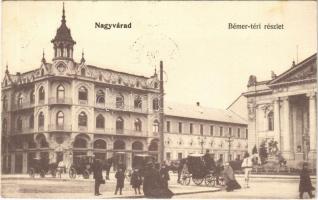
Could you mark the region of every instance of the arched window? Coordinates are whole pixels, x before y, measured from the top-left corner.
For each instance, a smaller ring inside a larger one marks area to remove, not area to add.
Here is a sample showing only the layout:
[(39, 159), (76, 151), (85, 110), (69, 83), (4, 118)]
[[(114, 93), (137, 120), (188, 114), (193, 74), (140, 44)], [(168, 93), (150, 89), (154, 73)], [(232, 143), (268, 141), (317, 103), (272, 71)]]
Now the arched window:
[(268, 129), (269, 131), (273, 131), (274, 129), (274, 120), (273, 111), (270, 111), (267, 116), (268, 120)]
[(153, 142), (152, 140), (149, 146), (149, 151), (158, 151), (158, 142), (153, 140)]
[(104, 128), (105, 126), (105, 120), (103, 116), (104, 115), (99, 114), (96, 118), (96, 128)]
[(61, 111), (59, 111), (56, 116), (56, 125), (59, 127), (63, 127), (64, 123), (64, 113)]
[(125, 142), (121, 140), (116, 140), (113, 145), (114, 146), (113, 149), (118, 150), (124, 150), (125, 148)]
[(32, 105), (35, 101), (35, 96), (34, 89), (32, 89), (30, 93), (30, 102)]
[(116, 98), (116, 108), (123, 108), (124, 106), (124, 97), (122, 95), (118, 95)]
[(141, 109), (142, 107), (142, 100), (140, 96), (136, 96), (134, 100), (134, 108)]
[(94, 145), (94, 149), (106, 149), (106, 142), (103, 140), (99, 139), (95, 141), (93, 147)]
[(86, 127), (87, 125), (87, 116), (85, 112), (81, 112), (78, 117), (78, 126), (82, 126)]
[(87, 148), (87, 140), (83, 138), (79, 137), (76, 137), (75, 141), (74, 142), (74, 146), (73, 144), (74, 148)]
[(135, 141), (132, 145), (132, 150), (143, 150), (143, 144), (141, 142), (137, 141)]
[(44, 77), (44, 69), (42, 68), (40, 72), (42, 77), (43, 75)]
[(43, 112), (40, 112), (38, 116), (38, 125), (39, 127), (43, 127), (44, 125), (44, 116)]
[(159, 124), (158, 120), (155, 120), (153, 124), (153, 131), (154, 133), (158, 133), (159, 131)]
[(63, 85), (59, 85), (57, 88), (57, 99), (60, 100), (64, 100), (65, 96), (65, 87), (64, 89)]
[(96, 103), (100, 104), (104, 104), (105, 102), (105, 94), (102, 90), (98, 90), (96, 96)]
[(32, 128), (30, 129), (34, 128), (34, 117), (33, 112), (30, 116), (29, 121), (29, 128)]
[(103, 79), (103, 77), (101, 73), (99, 76), (99, 81), (102, 81)]
[(159, 110), (159, 102), (158, 98), (154, 98), (156, 99), (153, 99), (153, 110)]
[(6, 96), (4, 96), (3, 99), (3, 110), (6, 111), (8, 106), (8, 101)]
[(21, 131), (22, 129), (22, 121), (21, 117), (18, 117), (17, 120), (17, 130)]
[(122, 133), (122, 132), (124, 128), (124, 120), (120, 117), (118, 117), (116, 121), (116, 129), (117, 133)]
[(158, 83), (156, 81), (154, 84), (154, 88), (157, 89), (158, 87)]
[(45, 138), (45, 136), (41, 136), (39, 139), (40, 148), (48, 148), (49, 146)]
[(142, 124), (141, 120), (137, 118), (135, 121), (134, 125), (135, 127), (135, 131), (141, 131), (142, 129)]
[(78, 93), (79, 99), (79, 100), (83, 100), (87, 101), (88, 99), (88, 93), (87, 89), (83, 86), (82, 85), (79, 89)]
[(39, 90), (39, 101), (43, 101), (45, 98), (45, 93), (44, 88), (42, 85)]
[(85, 76), (86, 74), (85, 68), (82, 68), (81, 71), (81, 76)]
[(22, 106), (23, 102), (23, 97), (21, 93), (19, 93), (18, 96), (17, 100), (17, 104), (19, 107)]

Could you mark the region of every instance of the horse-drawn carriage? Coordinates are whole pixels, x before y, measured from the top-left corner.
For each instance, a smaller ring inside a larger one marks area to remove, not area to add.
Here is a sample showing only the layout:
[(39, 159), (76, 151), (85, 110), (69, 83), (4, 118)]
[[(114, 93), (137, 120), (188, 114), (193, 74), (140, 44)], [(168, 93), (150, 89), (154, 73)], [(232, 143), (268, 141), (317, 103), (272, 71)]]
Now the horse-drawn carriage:
[[(180, 179), (181, 184), (185, 185), (189, 185), (191, 180), (197, 185), (201, 185), (203, 181), (204, 181), (207, 186), (213, 186), (217, 183), (217, 178), (215, 169), (211, 168), (208, 167), (207, 164), (204, 159), (204, 154), (190, 154), (183, 163), (187, 166), (183, 168), (181, 176), (181, 181)], [(219, 179), (219, 183), (222, 184), (223, 180), (221, 176)]]
[(51, 177), (56, 177), (57, 167), (57, 163), (48, 163), (50, 162), (46, 159), (42, 158), (33, 158), (30, 168), (28, 172), (30, 177), (34, 178), (36, 174), (39, 174), (41, 178), (44, 178), (46, 174), (50, 174), (53, 176)]
[(72, 165), (70, 166), (69, 173), (69, 177), (73, 179), (76, 178), (77, 175), (82, 175), (84, 179), (88, 179), (90, 174), (92, 171), (92, 165), (94, 161), (94, 156), (80, 155), (75, 157), (74, 158)]

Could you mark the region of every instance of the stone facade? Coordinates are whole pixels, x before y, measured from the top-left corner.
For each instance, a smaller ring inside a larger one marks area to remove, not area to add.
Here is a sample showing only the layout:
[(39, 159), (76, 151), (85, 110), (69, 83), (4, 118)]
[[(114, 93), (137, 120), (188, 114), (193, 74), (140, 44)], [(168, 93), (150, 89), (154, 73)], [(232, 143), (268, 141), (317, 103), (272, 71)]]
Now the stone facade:
[(26, 173), (34, 157), (41, 157), (47, 159), (47, 162), (52, 163), (64, 160), (69, 166), (78, 155), (94, 155), (99, 158), (108, 158), (113, 156), (130, 166), (133, 154), (147, 152), (157, 157), (158, 151), (158, 133), (153, 133), (153, 124), (159, 120), (159, 107), (158, 103), (159, 93), (159, 82), (156, 72), (151, 78), (92, 66), (87, 64), (83, 55), (81, 61), (77, 62), (73, 60), (73, 48), (76, 43), (72, 38), (70, 31), (67, 26), (63, 7), (62, 22), (53, 40), (54, 56), (51, 63), (46, 62), (44, 54), (39, 68), (24, 73), (10, 74), (7, 66), (2, 86), (2, 166), (3, 172), (20, 173)]
[[(171, 104), (165, 107), (165, 122), (164, 126), (165, 158), (167, 160), (177, 160), (185, 157), (192, 153), (205, 153), (207, 149), (213, 155), (215, 160), (221, 157), (226, 161), (236, 159), (242, 159), (247, 149), (247, 122), (231, 112), (227, 110), (207, 108), (199, 105), (193, 106), (177, 104), (179, 105), (176, 105)], [(229, 136), (231, 141), (230, 152), (230, 157), (229, 154)]]
[(278, 145), (278, 149), (291, 166), (296, 165), (300, 161), (307, 160), (315, 164), (316, 162), (316, 142), (317, 132), (316, 128), (317, 114), (317, 109), (316, 92), (317, 88), (316, 77), (316, 54), (297, 64), (293, 63), (292, 67), (285, 72), (278, 76), (272, 73), (272, 80), (258, 82), (255, 76), (251, 76), (248, 85), (248, 91), (243, 95), (247, 97), (248, 119), (248, 128), (249, 132), (248, 147), (250, 152), (255, 145), (258, 149), (262, 142), (267, 143), (271, 141), (276, 141)]

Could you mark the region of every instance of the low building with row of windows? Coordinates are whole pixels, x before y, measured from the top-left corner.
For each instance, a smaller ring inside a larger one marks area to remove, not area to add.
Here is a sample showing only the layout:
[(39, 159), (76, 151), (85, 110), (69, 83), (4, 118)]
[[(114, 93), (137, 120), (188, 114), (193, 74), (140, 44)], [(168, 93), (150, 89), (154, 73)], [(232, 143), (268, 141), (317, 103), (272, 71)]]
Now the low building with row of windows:
[[(152, 76), (148, 77), (98, 67), (87, 64), (83, 54), (79, 63), (72, 58), (75, 42), (66, 23), (64, 7), (61, 23), (52, 42), (54, 53), (52, 64), (46, 61), (44, 54), (39, 66), (33, 70), (23, 73), (11, 74), (7, 66), (2, 84), (2, 150), (2, 171), (8, 173), (26, 173), (30, 167), (35, 157), (43, 158), (51, 163), (63, 160), (68, 166), (81, 155), (87, 155), (102, 159), (115, 157), (115, 165), (121, 161), (131, 168), (132, 159), (135, 154), (146, 153), (158, 157), (159, 141), (160, 84), (156, 71)], [(210, 149), (216, 152), (217, 156), (225, 155), (227, 145), (226, 140), (227, 136), (233, 134), (232, 148), (236, 156), (241, 155), (246, 148), (246, 123), (220, 109), (214, 111), (199, 107), (191, 108), (183, 108), (176, 104), (174, 111), (168, 105), (164, 124), (161, 125), (166, 127), (164, 135), (165, 159), (175, 159), (183, 157), (190, 153), (200, 151), (201, 148)], [(198, 108), (202, 109), (203, 114), (194, 115)], [(198, 137), (202, 138), (204, 142), (198, 143)], [(196, 130), (201, 126), (200, 133)], [(212, 116), (213, 111), (217, 114)], [(184, 115), (185, 111), (190, 113)]]

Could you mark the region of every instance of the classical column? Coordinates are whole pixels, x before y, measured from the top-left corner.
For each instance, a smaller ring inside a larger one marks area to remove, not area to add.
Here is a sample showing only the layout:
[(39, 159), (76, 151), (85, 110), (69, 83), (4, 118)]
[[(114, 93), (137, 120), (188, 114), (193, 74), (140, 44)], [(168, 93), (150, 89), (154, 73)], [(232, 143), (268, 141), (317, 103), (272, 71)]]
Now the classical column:
[(22, 169), (22, 173), (27, 173), (27, 152), (23, 152), (22, 155), (22, 167), (23, 165)]
[(279, 150), (281, 150), (280, 139), (281, 135), (280, 124), (280, 105), (279, 98), (276, 98), (274, 101), (274, 135), (275, 133), (274, 138), (274, 140), (277, 141)]
[(288, 97), (284, 97), (282, 98), (283, 102), (283, 122), (282, 126), (283, 132), (282, 134), (283, 138), (283, 155), (288, 161), (290, 158), (290, 116), (289, 101)]
[(309, 97), (309, 137), (310, 145), (309, 158), (312, 159), (316, 159), (316, 139), (317, 135), (316, 123), (317, 119), (316, 98), (316, 93), (314, 92), (306, 95)]

